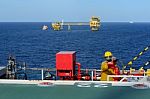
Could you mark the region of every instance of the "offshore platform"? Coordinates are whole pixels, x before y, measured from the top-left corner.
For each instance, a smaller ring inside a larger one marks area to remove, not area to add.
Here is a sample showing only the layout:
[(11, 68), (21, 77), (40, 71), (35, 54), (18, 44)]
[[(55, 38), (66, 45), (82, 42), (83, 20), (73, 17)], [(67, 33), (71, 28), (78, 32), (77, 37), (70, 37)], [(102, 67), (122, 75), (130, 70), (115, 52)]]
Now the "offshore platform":
[(98, 31), (100, 27), (100, 18), (98, 17), (93, 16), (93, 18), (92, 16), (89, 22), (62, 22), (64, 21), (60, 22), (53, 22), (52, 25), (52, 29), (56, 31), (59, 31), (63, 29), (63, 26), (68, 26), (68, 30), (71, 30), (71, 26), (76, 26), (74, 25), (78, 26), (89, 25), (92, 31)]

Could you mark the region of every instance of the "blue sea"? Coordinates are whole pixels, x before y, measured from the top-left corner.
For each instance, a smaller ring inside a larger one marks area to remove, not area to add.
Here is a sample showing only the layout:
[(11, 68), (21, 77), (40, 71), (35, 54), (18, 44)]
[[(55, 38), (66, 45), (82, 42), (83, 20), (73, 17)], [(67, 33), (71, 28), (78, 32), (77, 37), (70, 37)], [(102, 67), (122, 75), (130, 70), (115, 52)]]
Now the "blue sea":
[[(22, 62), (26, 62), (29, 67), (35, 67), (39, 68), (43, 67), (48, 68), (55, 68), (55, 56), (57, 52), (62, 51), (75, 51), (77, 52), (76, 56), (77, 62), (80, 62), (82, 68), (95, 68), (99, 69), (100, 65), (103, 60), (103, 55), (105, 51), (111, 51), (115, 57), (116, 57), (126, 65), (130, 60), (146, 47), (150, 45), (150, 23), (136, 23), (130, 24), (132, 23), (111, 22), (107, 22), (101, 23), (100, 31), (91, 31), (89, 26), (72, 26), (70, 31), (67, 30), (67, 26), (65, 26), (63, 30), (59, 31), (54, 31), (51, 27), (51, 23), (47, 22), (10, 22), (0, 23), (0, 66), (7, 66), (7, 59), (10, 54), (16, 57), (17, 61)], [(146, 51), (144, 55), (140, 56), (138, 60), (133, 63), (133, 67), (137, 69), (150, 59), (150, 51)], [(43, 31), (42, 28), (43, 25), (48, 25), (49, 29), (47, 31)], [(122, 65), (118, 64), (121, 69)], [(144, 67), (149, 68), (150, 66)]]
[[(16, 57), (17, 61), (22, 62), (26, 62), (28, 67), (45, 68), (55, 68), (55, 56), (57, 52), (62, 51), (77, 51), (76, 56), (77, 62), (80, 62), (82, 68), (95, 68), (99, 69), (100, 65), (103, 60), (103, 55), (105, 51), (111, 51), (115, 57), (116, 57), (125, 64), (126, 64), (135, 56), (146, 47), (150, 45), (150, 23), (135, 23), (131, 24), (129, 23), (113, 22), (111, 23), (107, 22), (101, 23), (100, 30), (95, 32), (91, 31), (89, 26), (71, 26), (71, 30), (69, 32), (66, 27), (61, 31), (53, 31), (50, 27), (51, 23), (45, 22), (36, 23), (28, 22), (25, 23), (21, 22), (16, 23), (14, 22), (10, 23), (9, 22), (5, 23), (0, 23), (0, 66), (7, 66), (7, 60), (9, 55), (12, 55)], [(129, 99), (134, 98), (139, 99), (143, 98), (144, 99), (148, 99), (149, 95), (149, 89), (142, 90), (138, 90), (127, 87), (111, 87), (103, 89), (104, 88), (79, 88), (68, 86), (56, 86), (52, 88), (42, 88), (36, 86), (24, 85), (26, 86), (20, 85), (4, 85), (0, 84), (0, 94), (1, 92), (0, 98), (7, 99), (31, 99), (29, 98), (36, 99), (96, 99), (110, 99), (114, 98), (119, 99)], [(133, 63), (133, 67), (137, 69), (150, 59), (150, 51), (147, 51)], [(49, 30), (45, 31), (42, 31), (42, 25), (49, 25)], [(37, 78), (41, 75), (31, 74), (30, 78)], [(146, 66), (145, 69), (149, 68), (150, 66)], [(118, 64), (121, 69), (122, 65)]]

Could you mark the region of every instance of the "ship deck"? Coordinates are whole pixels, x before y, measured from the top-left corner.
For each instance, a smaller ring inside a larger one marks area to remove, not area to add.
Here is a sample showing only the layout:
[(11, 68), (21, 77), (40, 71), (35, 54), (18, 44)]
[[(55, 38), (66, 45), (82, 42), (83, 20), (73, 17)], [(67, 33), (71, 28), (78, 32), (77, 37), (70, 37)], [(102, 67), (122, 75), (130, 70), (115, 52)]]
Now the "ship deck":
[[(0, 84), (16, 84), (31, 85), (37, 85), (43, 82), (49, 82), (55, 85), (73, 85), (71, 86), (76, 85), (89, 85), (89, 86), (94, 84), (95, 85), (102, 85), (104, 84), (114, 86), (131, 86), (135, 84), (143, 84), (143, 82), (123, 82), (113, 81), (71, 81), (57, 80), (58, 81), (50, 80), (16, 80), (4, 79), (0, 79)], [(145, 83), (149, 85), (150, 87), (150, 83), (148, 82), (144, 82)]]

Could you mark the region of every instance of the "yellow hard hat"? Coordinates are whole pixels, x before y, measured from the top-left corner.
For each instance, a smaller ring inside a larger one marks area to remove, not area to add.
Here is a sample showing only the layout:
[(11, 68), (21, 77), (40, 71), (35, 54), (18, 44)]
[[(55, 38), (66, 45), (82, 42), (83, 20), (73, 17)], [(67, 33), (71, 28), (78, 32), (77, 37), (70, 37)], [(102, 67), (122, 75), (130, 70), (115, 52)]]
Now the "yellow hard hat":
[(110, 51), (106, 51), (104, 55), (104, 57), (106, 57), (113, 56), (111, 52)]

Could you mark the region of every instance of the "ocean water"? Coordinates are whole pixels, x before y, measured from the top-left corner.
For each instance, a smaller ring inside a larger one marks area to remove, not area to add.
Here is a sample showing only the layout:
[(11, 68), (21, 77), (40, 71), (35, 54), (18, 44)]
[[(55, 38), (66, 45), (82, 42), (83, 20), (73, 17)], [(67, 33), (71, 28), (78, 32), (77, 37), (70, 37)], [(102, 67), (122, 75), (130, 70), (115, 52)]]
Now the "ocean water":
[[(28, 67), (40, 67), (55, 68), (55, 54), (60, 51), (77, 51), (76, 57), (77, 61), (81, 63), (81, 68), (95, 68), (99, 69), (100, 65), (103, 60), (103, 56), (104, 52), (108, 50), (112, 52), (114, 56), (115, 56), (125, 64), (126, 64), (135, 56), (147, 46), (150, 45), (150, 23), (132, 23), (134, 24), (126, 23), (102, 23), (99, 31), (94, 32), (90, 30), (89, 26), (72, 26), (70, 31), (67, 30), (67, 27), (64, 27), (64, 30), (60, 31), (53, 31), (50, 27), (50, 23), (28, 23), (24, 23), (20, 22), (16, 23), (11, 23), (0, 23), (0, 66), (7, 64), (7, 59), (10, 54), (16, 57), (17, 61), (21, 62), (23, 61), (27, 63)], [(148, 51), (137, 60), (133, 63), (133, 67), (137, 68), (137, 69), (147, 61), (150, 60), (150, 51)], [(45, 31), (41, 29), (44, 24), (49, 26), (49, 30)], [(119, 64), (120, 68), (123, 66)], [(150, 66), (144, 67), (149, 68)]]
[(3, 99), (114, 99), (112, 98), (119, 99), (149, 99), (150, 95), (149, 93), (150, 91), (149, 89), (140, 90), (134, 89), (130, 87), (114, 87), (100, 88), (90, 87), (86, 88), (84, 87), (68, 86), (62, 86), (44, 87), (39, 87), (35, 85), (2, 85), (1, 83), (0, 88), (0, 94), (1, 92), (0, 98)]

